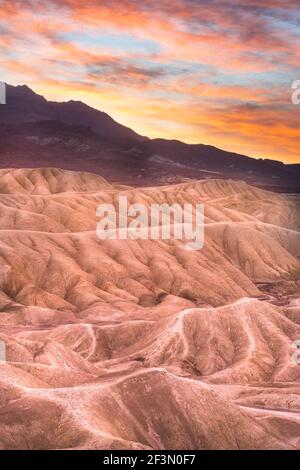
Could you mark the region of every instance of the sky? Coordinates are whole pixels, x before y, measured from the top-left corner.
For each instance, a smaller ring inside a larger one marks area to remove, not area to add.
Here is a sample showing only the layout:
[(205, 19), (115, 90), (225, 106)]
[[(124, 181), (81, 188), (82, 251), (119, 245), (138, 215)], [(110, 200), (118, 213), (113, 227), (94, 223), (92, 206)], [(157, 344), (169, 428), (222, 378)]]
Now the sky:
[(300, 78), (300, 5), (298, 0), (58, 0), (0, 0), (0, 80), (14, 85), (25, 84), (48, 99), (59, 101), (80, 100), (111, 115), (114, 119), (146, 136), (181, 140), (190, 143), (203, 143), (258, 158), (269, 158), (291, 163), (300, 161), (300, 105), (292, 104), (292, 83)]

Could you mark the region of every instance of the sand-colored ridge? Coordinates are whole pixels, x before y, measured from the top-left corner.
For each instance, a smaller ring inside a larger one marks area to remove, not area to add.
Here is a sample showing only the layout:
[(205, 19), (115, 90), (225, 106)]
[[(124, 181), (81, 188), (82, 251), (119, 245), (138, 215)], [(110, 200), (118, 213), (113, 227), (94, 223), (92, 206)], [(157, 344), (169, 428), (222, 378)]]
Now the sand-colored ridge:
[[(293, 362), (293, 343), (300, 339), (299, 199), (251, 187), (242, 181), (204, 180), (159, 187), (131, 188), (112, 185), (97, 175), (45, 168), (0, 170), (0, 340), (6, 344), (6, 362), (0, 362), (0, 449), (293, 449), (300, 448), (300, 366)], [(113, 204), (117, 210), (119, 195), (126, 195), (130, 203), (205, 204), (205, 244), (200, 251), (185, 251), (180, 241), (124, 240), (99, 240), (96, 235), (96, 207), (103, 203)]]

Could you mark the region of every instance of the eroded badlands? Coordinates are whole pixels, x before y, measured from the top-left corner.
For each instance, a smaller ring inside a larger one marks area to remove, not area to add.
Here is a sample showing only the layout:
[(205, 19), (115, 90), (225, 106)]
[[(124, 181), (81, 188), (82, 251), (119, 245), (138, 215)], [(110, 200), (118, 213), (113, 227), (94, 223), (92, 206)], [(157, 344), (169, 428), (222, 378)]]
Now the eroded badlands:
[[(242, 182), (215, 180), (191, 182), (167, 187), (139, 188), (112, 185), (96, 175), (51, 169), (0, 170), (0, 340), (6, 344), (7, 361), (0, 363), (0, 449), (11, 449), (295, 449), (300, 448), (300, 367), (295, 360), (294, 342), (300, 339), (299, 199), (295, 196), (280, 195), (254, 188)], [(178, 241), (124, 240), (100, 241), (96, 235), (96, 207), (103, 203), (117, 204), (119, 195), (126, 195), (130, 203), (205, 203), (205, 242), (203, 250), (191, 252), (184, 250)]]

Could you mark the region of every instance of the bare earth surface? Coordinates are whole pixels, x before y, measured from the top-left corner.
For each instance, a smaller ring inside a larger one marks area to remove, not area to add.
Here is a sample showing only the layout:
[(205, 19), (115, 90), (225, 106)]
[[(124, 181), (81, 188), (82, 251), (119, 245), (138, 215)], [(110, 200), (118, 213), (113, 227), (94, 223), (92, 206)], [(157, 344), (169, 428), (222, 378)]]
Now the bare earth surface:
[[(208, 180), (155, 188), (131, 188), (113, 186), (99, 176), (53, 169), (0, 170), (0, 340), (6, 344), (7, 362), (0, 362), (0, 449), (300, 449), (300, 367), (293, 359), (293, 342), (300, 339), (300, 264), (299, 199), (295, 196), (284, 196), (261, 190), (236, 181)], [(191, 252), (184, 250), (178, 241), (124, 240), (99, 241), (96, 236), (96, 207), (102, 203), (117, 204), (119, 194), (127, 195), (130, 203), (205, 203), (205, 244), (203, 250)]]

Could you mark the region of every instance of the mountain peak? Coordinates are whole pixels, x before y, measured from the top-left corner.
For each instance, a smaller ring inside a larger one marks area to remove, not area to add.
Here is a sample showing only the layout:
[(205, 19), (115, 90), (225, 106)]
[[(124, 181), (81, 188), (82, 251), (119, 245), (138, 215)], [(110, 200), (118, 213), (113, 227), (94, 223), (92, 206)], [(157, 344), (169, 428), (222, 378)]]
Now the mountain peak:
[(6, 87), (8, 98), (10, 97), (11, 99), (15, 97), (16, 96), (20, 98), (21, 97), (30, 97), (34, 98), (37, 97), (46, 101), (46, 100), (43, 96), (38, 94), (25, 84), (21, 85), (18, 85), (14, 86), (6, 83)]
[(89, 127), (100, 136), (112, 138), (116, 140), (125, 139), (135, 139), (140, 140), (144, 138), (142, 137), (129, 128), (118, 123), (106, 113), (93, 108), (78, 100), (71, 100), (67, 102), (61, 102), (47, 101), (43, 96), (36, 93), (26, 85), (14, 86), (7, 84), (7, 104), (0, 109), (0, 123), (11, 124), (17, 124), (29, 122), (35, 122), (51, 120), (58, 121), (72, 125)]
[(37, 94), (26, 85), (16, 86), (7, 85), (7, 104), (0, 107), (0, 166), (5, 168), (17, 165), (26, 166), (26, 162), (32, 166), (59, 166), (70, 169), (94, 172), (127, 184), (151, 185), (185, 181), (191, 179), (226, 178), (243, 180), (251, 184), (286, 192), (298, 192), (300, 165), (292, 166), (269, 160), (258, 160), (226, 151), (207, 145), (192, 145), (175, 140), (159, 139), (149, 139), (118, 123), (107, 114), (77, 100), (61, 102), (48, 101), (42, 96)]

